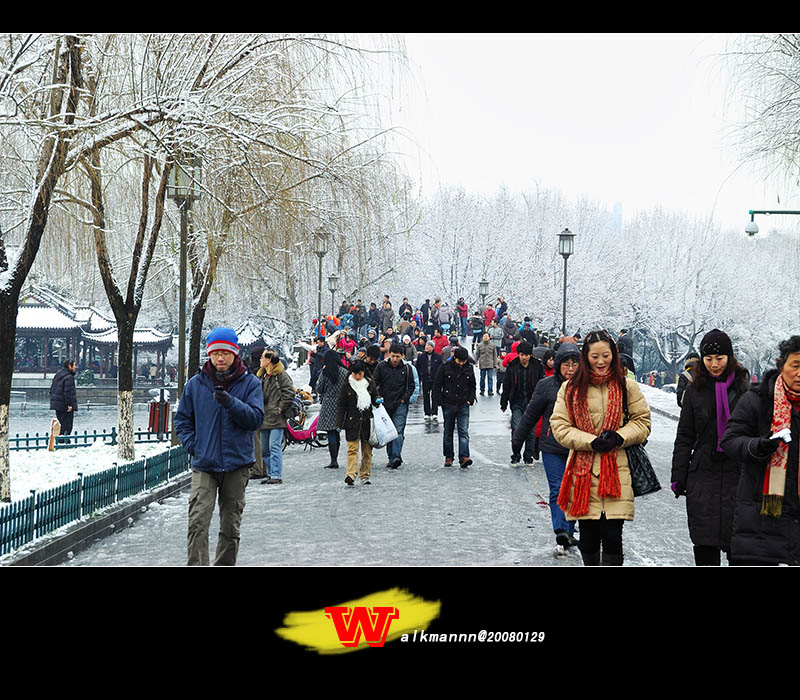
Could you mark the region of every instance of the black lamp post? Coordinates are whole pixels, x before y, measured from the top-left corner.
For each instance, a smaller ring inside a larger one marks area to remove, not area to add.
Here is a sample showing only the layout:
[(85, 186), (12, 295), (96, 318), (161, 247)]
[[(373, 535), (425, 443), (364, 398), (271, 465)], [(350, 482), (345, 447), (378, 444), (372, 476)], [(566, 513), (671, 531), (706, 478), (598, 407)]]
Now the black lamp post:
[(328, 250), (328, 235), (321, 226), (315, 232), (312, 239), (312, 250), (318, 257), (319, 264), (318, 271), (318, 294), (317, 317), (321, 324), (322, 307), (321, 306), (322, 284), (322, 261)]
[(331, 293), (332, 299), (332, 307), (331, 315), (335, 315), (335, 308), (334, 295), (336, 291), (338, 282), (338, 276), (335, 274), (333, 274), (328, 277), (328, 288)]
[(569, 257), (574, 251), (574, 234), (566, 227), (559, 235), (559, 253), (563, 256), (564, 260), (563, 293), (562, 335), (566, 337), (566, 311), (567, 289), (567, 262)]
[[(176, 160), (170, 171), (167, 188), (167, 196), (175, 201), (181, 213), (179, 268), (179, 291), (178, 368), (177, 397), (180, 398), (185, 384), (186, 364), (186, 309), (187, 265), (187, 245), (188, 213), (193, 201), (199, 200), (201, 195), (200, 186), (202, 174), (202, 162), (199, 156), (184, 153)], [(177, 445), (177, 437), (173, 431), (172, 443)]]
[(482, 300), (482, 305), (485, 309), (485, 300), (488, 293), (489, 282), (485, 278), (480, 281), (479, 286), (479, 292), (481, 296)]

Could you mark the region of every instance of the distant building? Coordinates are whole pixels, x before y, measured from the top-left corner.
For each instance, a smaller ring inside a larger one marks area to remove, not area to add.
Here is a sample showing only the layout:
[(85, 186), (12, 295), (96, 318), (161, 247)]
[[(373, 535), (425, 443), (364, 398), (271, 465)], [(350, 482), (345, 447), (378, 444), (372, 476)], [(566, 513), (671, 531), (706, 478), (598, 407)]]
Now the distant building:
[[(54, 372), (68, 359), (74, 359), (80, 369), (91, 368), (101, 377), (116, 377), (118, 339), (115, 319), (90, 305), (78, 305), (47, 287), (31, 284), (21, 292), (17, 320), (14, 366), (14, 372)], [(134, 367), (138, 366), (139, 351), (156, 355), (157, 377), (164, 377), (167, 350), (172, 346), (172, 336), (152, 328), (143, 328), (134, 330)]]

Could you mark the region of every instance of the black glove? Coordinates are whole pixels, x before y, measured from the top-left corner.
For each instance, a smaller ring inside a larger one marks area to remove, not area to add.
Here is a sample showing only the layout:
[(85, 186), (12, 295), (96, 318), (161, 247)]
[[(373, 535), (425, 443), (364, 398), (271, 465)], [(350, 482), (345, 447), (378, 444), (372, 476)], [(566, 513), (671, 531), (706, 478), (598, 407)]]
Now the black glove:
[(596, 438), (592, 441), (591, 446), (594, 451), (603, 453), (608, 452), (621, 446), (623, 442), (623, 438), (619, 434), (614, 431), (605, 430)]
[(682, 482), (678, 481), (672, 481), (670, 487), (675, 495), (676, 499), (682, 495), (686, 496), (686, 490), (685, 486)]
[(748, 449), (751, 455), (758, 461), (767, 461), (773, 453), (778, 449), (780, 443), (780, 439), (772, 439), (765, 437), (751, 439), (748, 446)]
[(232, 404), (233, 398), (231, 395), (221, 387), (215, 387), (214, 398), (219, 403), (224, 407), (228, 408)]

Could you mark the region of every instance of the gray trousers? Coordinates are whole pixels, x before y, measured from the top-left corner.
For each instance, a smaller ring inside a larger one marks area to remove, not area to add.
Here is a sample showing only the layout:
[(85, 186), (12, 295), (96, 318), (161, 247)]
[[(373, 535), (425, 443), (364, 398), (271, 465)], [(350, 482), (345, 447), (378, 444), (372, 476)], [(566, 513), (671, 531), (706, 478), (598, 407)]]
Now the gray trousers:
[(250, 464), (237, 470), (228, 472), (211, 472), (193, 471), (189, 501), (188, 550), (188, 566), (209, 566), (209, 528), (217, 496), (219, 501), (220, 527), (214, 565), (235, 565), (239, 547), (241, 519), (245, 503), (245, 489), (248, 484)]

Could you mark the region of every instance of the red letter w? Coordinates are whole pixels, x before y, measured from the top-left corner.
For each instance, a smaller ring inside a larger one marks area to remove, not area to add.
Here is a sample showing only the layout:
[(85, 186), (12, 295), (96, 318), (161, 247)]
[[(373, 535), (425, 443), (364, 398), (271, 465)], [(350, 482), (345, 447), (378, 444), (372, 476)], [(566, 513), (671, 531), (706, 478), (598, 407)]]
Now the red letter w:
[(369, 608), (360, 606), (355, 608), (343, 607), (326, 607), (324, 611), (326, 616), (333, 621), (338, 636), (342, 644), (347, 647), (353, 647), (358, 646), (362, 631), (364, 632), (365, 640), (369, 646), (382, 647), (386, 639), (391, 621), (399, 617), (399, 611), (394, 607), (377, 607)]

